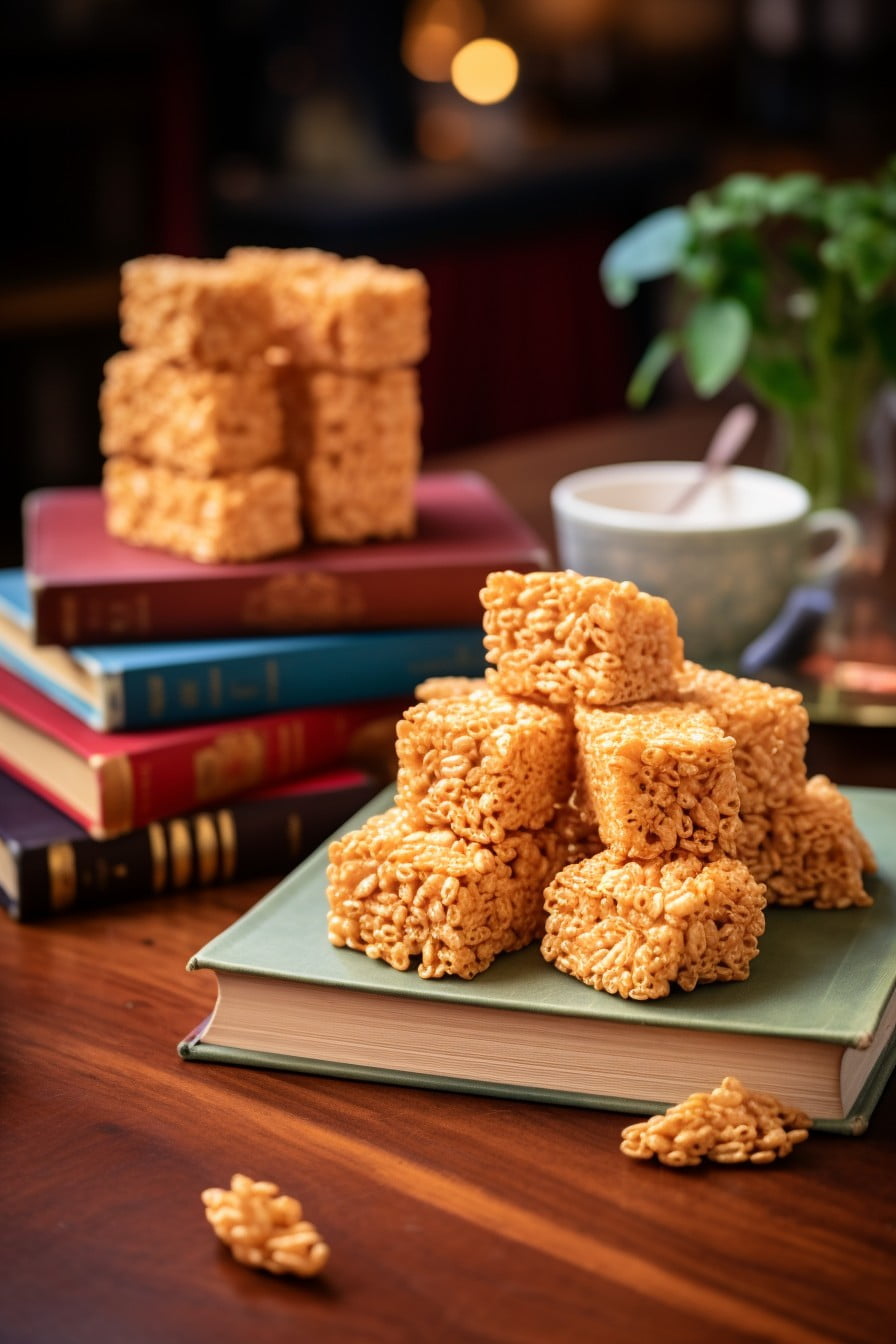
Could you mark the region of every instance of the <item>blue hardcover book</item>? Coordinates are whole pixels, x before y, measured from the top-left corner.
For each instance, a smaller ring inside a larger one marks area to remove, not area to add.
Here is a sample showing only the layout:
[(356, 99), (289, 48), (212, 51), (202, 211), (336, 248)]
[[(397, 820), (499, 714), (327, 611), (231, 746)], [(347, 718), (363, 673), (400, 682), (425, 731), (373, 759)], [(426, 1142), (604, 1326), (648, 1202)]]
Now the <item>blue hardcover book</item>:
[(348, 703), (412, 694), (416, 684), (431, 676), (481, 676), (485, 666), (481, 626), (359, 631), (344, 633), (63, 648), (33, 644), (30, 600), (23, 569), (0, 570), (0, 665), (26, 681), (93, 728), (104, 731), (168, 726), (286, 709)]

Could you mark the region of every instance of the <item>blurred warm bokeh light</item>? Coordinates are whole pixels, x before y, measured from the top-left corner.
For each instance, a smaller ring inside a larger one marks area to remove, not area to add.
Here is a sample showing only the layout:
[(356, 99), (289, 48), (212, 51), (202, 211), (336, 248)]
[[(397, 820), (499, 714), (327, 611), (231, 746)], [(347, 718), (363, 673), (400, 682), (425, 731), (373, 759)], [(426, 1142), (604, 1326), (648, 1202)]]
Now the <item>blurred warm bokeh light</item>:
[(448, 82), (451, 77), (451, 61), (461, 48), (483, 34), (485, 26), (484, 12), (477, 0), (414, 0), (407, 10), (402, 41), (402, 61), (411, 74), (425, 82)]
[(516, 85), (519, 71), (518, 59), (512, 48), (505, 43), (491, 38), (479, 38), (461, 48), (451, 61), (451, 80), (458, 92), (471, 102), (487, 105), (500, 102), (508, 96)]

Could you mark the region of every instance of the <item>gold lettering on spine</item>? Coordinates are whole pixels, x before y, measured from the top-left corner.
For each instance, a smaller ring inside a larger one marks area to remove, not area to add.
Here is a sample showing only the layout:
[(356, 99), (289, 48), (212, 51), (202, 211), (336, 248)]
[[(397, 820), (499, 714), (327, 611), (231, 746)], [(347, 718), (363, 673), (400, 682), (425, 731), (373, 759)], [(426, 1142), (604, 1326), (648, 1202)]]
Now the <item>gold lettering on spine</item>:
[(103, 830), (111, 834), (133, 829), (134, 797), (134, 781), (132, 763), (127, 756), (105, 757), (97, 755), (90, 758), (89, 764), (96, 773), (99, 794), (100, 816)]
[(225, 881), (232, 879), (236, 869), (237, 857), (237, 838), (235, 825), (231, 811), (222, 810), (217, 812), (216, 816), (221, 845), (220, 857), (221, 863), (221, 879)]
[(51, 907), (55, 912), (60, 912), (72, 906), (77, 893), (77, 877), (74, 847), (67, 843), (57, 843), (49, 846), (47, 850), (47, 864)]
[(171, 856), (171, 867), (172, 883), (175, 888), (186, 887), (190, 883), (193, 872), (193, 850), (188, 822), (176, 819), (169, 822), (167, 827)]
[(203, 813), (196, 816), (193, 823), (197, 860), (197, 877), (199, 885), (210, 885), (217, 875), (219, 854), (218, 831), (210, 814)]
[(157, 823), (151, 823), (148, 828), (148, 834), (152, 867), (152, 884), (154, 892), (161, 892), (165, 889), (167, 881), (167, 842), (164, 828)]

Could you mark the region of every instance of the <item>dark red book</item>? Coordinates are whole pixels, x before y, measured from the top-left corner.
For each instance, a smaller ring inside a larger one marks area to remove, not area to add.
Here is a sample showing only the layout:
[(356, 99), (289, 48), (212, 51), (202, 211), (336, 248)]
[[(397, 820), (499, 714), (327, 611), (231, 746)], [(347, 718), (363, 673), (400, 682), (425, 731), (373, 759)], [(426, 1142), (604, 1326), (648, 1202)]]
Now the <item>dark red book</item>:
[(158, 820), (209, 806), (255, 788), (349, 762), (363, 763), (371, 757), (371, 738), (394, 741), (395, 724), (407, 703), (402, 699), (278, 712), (219, 722), (132, 733), (104, 733), (92, 729), (16, 677), (0, 668), (0, 767), (67, 813), (96, 838), (107, 838)]
[(306, 546), (291, 554), (252, 564), (205, 565), (161, 551), (128, 545), (106, 534), (100, 488), (43, 489), (27, 496), (24, 506), (25, 569), (33, 607), (35, 644), (75, 645), (358, 629), (469, 625), (481, 621), (479, 592), (488, 574), (497, 569), (528, 571), (549, 567), (544, 543), (482, 476), (466, 472), (423, 475), (417, 486), (418, 532), (412, 540), (354, 546)]
[(220, 806), (152, 824), (110, 839), (96, 840), (68, 816), (0, 770), (0, 900), (12, 918), (26, 923), (64, 912), (79, 911), (178, 890), (207, 887), (258, 877), (283, 877), (374, 795), (383, 781), (358, 769), (340, 768), (243, 795)]

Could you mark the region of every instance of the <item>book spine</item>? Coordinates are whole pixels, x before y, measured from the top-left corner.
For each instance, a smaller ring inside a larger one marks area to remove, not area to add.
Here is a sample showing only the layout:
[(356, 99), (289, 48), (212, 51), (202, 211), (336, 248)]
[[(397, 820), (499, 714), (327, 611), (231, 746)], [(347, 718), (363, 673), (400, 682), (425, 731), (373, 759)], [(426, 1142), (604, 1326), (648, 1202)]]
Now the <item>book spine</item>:
[(202, 888), (259, 877), (283, 876), (371, 798), (379, 786), (372, 778), (358, 777), (357, 781), (310, 793), (246, 800), (221, 808), (159, 822), (110, 840), (81, 839), (55, 843), (17, 853), (18, 894), (2, 894), (11, 917), (26, 923), (74, 910), (85, 910), (179, 890)]
[(367, 764), (367, 753), (394, 745), (395, 725), (405, 706), (404, 700), (324, 707), (209, 726), (205, 733), (190, 733), (187, 740), (169, 740), (139, 752), (96, 758), (92, 761), (99, 787), (99, 814), (87, 828), (95, 838), (107, 838), (163, 818), (198, 809), (278, 781), (303, 776), (347, 762)]
[(484, 662), (482, 630), (481, 625), (431, 630), (360, 632), (336, 645), (308, 640), (302, 649), (226, 658), (202, 658), (178, 665), (128, 669), (113, 679), (104, 674), (104, 684), (113, 680), (121, 684), (116, 713), (108, 716), (107, 728), (137, 729), (226, 718), (291, 708), (314, 707), (401, 695), (411, 699), (415, 684), (431, 675), (483, 675)]
[(338, 570), (287, 573), (268, 578), (229, 572), (196, 579), (147, 583), (46, 584), (32, 588), (34, 643), (64, 646), (277, 634), (317, 633), (356, 629), (415, 628), (473, 625), (482, 621), (479, 593), (491, 569), (500, 568), (526, 572), (544, 565), (544, 558), (525, 548), (496, 557), (466, 560), (463, 564), (427, 563), (406, 569), (374, 569)]

